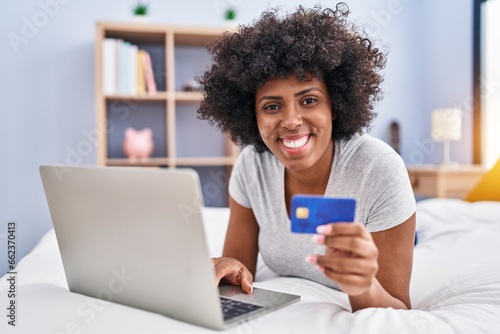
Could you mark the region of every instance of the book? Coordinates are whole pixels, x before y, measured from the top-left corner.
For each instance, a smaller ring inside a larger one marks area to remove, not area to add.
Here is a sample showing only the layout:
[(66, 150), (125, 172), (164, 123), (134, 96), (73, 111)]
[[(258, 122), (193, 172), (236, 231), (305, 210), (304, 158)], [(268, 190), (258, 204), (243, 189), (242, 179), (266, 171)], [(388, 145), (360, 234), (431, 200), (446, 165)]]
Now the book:
[(146, 50), (139, 50), (138, 46), (120, 39), (108, 38), (104, 38), (102, 46), (102, 79), (103, 93), (106, 95), (134, 95), (147, 93), (155, 93), (157, 89), (154, 77), (151, 56)]
[(122, 76), (123, 76), (121, 63), (123, 58), (122, 51), (124, 41), (120, 39), (116, 39), (116, 45), (115, 74), (115, 94), (121, 94), (122, 92)]
[(102, 41), (102, 90), (105, 95), (111, 95), (116, 94), (117, 90), (116, 83), (116, 52), (117, 48), (116, 43), (116, 39), (107, 38)]
[(141, 51), (144, 51), (143, 55), (143, 62), (145, 77), (147, 91), (150, 93), (155, 93), (157, 92), (152, 65), (150, 54), (147, 51), (143, 50)]
[(129, 77), (128, 94), (135, 95), (137, 95), (137, 61), (138, 47), (135, 45), (130, 45), (129, 50), (129, 61), (128, 65), (129, 71), (128, 70)]
[(130, 75), (130, 64), (129, 66), (130, 58), (130, 50), (131, 44), (125, 41), (121, 44), (120, 57), (120, 68), (119, 89), (119, 93), (123, 95), (130, 95), (131, 90)]
[(137, 71), (137, 94), (145, 94), (146, 92), (146, 83), (145, 79), (144, 62), (144, 55), (145, 51), (143, 50), (138, 50), (136, 67)]

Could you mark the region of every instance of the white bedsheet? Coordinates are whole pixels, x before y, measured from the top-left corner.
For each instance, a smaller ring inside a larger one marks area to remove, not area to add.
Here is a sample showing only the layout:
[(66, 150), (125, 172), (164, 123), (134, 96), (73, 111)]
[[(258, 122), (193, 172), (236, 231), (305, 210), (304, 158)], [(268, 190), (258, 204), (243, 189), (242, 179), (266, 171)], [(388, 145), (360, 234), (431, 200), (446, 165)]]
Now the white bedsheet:
[[(419, 235), (419, 242), (415, 249), (411, 293), (413, 309), (409, 311), (375, 308), (364, 309), (354, 313), (349, 312), (349, 302), (344, 294), (313, 282), (297, 278), (277, 277), (260, 260), (255, 286), (298, 294), (303, 297), (300, 302), (228, 330), (229, 333), (442, 333), (500, 333), (500, 203), (482, 202), (473, 204), (451, 199), (434, 199), (419, 202), (417, 212), (417, 228)], [(0, 278), (0, 300), (4, 300), (0, 326), (1, 333), (208, 333), (213, 331), (188, 324), (160, 315), (105, 301), (98, 300), (68, 291), (54, 233), (52, 229), (42, 239), (32, 252), (21, 261), (17, 268), (18, 273), (17, 327), (8, 326), (6, 317), (7, 295), (7, 276)], [(228, 214), (227, 209), (206, 208), (205, 212), (207, 239), (213, 256), (221, 255)]]

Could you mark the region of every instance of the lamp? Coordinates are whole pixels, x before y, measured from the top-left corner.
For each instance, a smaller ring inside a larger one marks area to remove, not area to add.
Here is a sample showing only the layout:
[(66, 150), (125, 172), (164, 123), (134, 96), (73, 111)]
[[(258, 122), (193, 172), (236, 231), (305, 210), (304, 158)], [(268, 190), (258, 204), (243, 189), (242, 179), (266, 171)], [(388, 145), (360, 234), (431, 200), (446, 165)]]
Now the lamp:
[(462, 132), (462, 111), (457, 108), (443, 108), (441, 109), (437, 109), (432, 112), (432, 139), (437, 142), (443, 142), (443, 164), (448, 165), (450, 164), (450, 141), (457, 141), (461, 140)]

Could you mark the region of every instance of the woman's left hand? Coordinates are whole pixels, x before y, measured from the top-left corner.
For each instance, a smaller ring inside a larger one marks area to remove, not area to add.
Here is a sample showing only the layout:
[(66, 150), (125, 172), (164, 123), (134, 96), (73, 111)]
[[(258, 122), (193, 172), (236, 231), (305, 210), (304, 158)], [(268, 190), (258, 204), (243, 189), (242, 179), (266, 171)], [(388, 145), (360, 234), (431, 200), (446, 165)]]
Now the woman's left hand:
[(378, 250), (370, 234), (363, 225), (351, 223), (334, 223), (318, 227), (317, 232), (319, 234), (314, 236), (314, 241), (325, 246), (325, 255), (312, 255), (307, 258), (309, 262), (317, 264), (318, 268), (328, 277), (333, 281), (336, 282), (341, 290), (349, 295), (356, 296), (368, 291), (376, 280), (375, 276), (378, 270)]

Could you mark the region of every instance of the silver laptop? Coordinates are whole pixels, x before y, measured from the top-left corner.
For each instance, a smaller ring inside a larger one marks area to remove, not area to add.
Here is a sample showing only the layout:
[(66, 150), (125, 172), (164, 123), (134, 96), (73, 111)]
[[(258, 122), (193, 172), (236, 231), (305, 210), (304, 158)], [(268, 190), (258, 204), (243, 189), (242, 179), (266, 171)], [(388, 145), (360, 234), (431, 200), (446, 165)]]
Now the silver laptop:
[(252, 294), (245, 294), (240, 287), (225, 285), (216, 286), (214, 272), (205, 237), (201, 212), (202, 200), (198, 175), (193, 169), (158, 169), (123, 167), (77, 167), (41, 166), (40, 171), (70, 291), (115, 302), (158, 313), (193, 324), (215, 329), (224, 329), (300, 300), (299, 296), (273, 291), (255, 288)]

